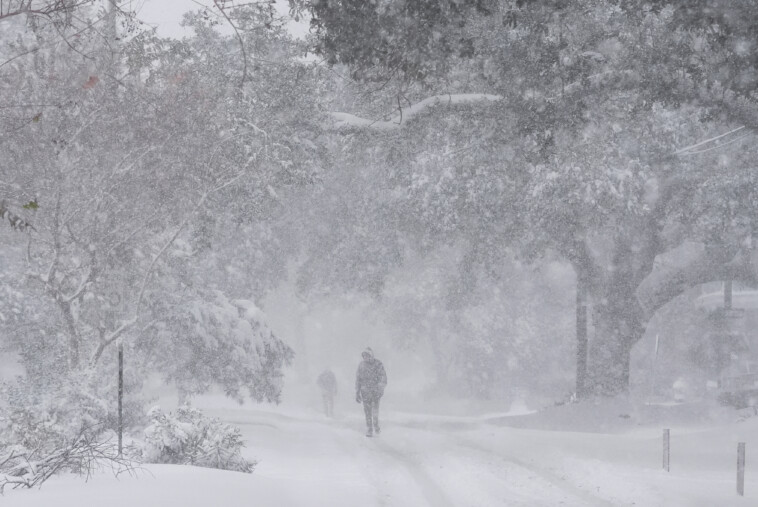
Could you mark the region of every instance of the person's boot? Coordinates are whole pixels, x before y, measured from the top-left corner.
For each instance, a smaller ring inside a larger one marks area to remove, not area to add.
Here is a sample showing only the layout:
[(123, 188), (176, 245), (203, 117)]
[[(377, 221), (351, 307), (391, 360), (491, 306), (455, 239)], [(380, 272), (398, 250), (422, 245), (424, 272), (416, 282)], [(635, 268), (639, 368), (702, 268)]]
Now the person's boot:
[(374, 426), (374, 431), (377, 435), (381, 433), (381, 430), (379, 426), (377, 425)]
[(368, 428), (366, 435), (366, 437), (373, 437), (373, 432), (372, 428)]

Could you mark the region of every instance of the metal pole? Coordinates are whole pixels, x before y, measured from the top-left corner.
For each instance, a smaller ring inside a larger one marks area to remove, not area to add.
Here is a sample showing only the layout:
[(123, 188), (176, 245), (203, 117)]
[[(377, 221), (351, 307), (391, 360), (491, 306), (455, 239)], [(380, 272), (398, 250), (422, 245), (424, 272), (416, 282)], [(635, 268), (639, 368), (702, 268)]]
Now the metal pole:
[(121, 457), (123, 449), (123, 346), (121, 342), (119, 342), (118, 351), (118, 453)]
[(577, 273), (576, 300), (576, 331), (577, 349), (576, 366), (576, 395), (578, 399), (582, 399), (586, 397), (586, 393), (587, 387), (586, 382), (587, 378), (587, 350), (588, 346), (587, 327), (587, 316), (586, 289), (583, 278)]
[(738, 445), (737, 470), (737, 492), (739, 496), (744, 496), (744, 484), (745, 462), (745, 443), (741, 441)]
[(663, 429), (663, 469), (669, 472), (670, 470), (670, 429)]

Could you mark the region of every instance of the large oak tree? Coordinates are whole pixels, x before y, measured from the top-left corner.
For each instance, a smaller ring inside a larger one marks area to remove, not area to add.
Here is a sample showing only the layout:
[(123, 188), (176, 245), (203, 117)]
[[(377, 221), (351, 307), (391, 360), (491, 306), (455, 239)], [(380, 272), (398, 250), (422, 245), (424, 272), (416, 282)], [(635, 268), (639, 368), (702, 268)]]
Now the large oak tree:
[(489, 252), (497, 259), (497, 251), (516, 243), (527, 256), (556, 250), (575, 267), (578, 285), (592, 297), (594, 334), (590, 344), (590, 381), (593, 391), (612, 394), (628, 389), (630, 353), (656, 310), (692, 285), (735, 276), (754, 283), (757, 271), (752, 246), (756, 220), (755, 172), (747, 140), (756, 124), (755, 89), (755, 11), (750, 2), (702, 1), (685, 6), (670, 2), (620, 2), (600, 0), (499, 2), (491, 1), (438, 2), (395, 0), (363, 2), (293, 2), (310, 9), (318, 39), (316, 50), (335, 63), (348, 64), (357, 78), (392, 89), (400, 106), (389, 118), (336, 114), (334, 129), (367, 135), (367, 142), (387, 143), (387, 168), (404, 185), (411, 214), (440, 238), (469, 237), (472, 247)]

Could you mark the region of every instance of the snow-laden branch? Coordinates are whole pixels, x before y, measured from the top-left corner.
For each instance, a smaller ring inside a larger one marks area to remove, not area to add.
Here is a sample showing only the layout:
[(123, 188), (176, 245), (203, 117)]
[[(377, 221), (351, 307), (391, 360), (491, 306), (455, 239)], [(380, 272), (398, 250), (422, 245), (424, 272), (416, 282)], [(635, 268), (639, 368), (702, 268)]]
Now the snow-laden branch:
[(136, 315), (126, 321), (122, 321), (118, 328), (117, 328), (106, 337), (101, 337), (101, 340), (95, 352), (91, 361), (93, 365), (97, 363), (105, 348), (117, 340), (123, 333), (134, 325), (137, 321), (137, 317)]
[(139, 310), (143, 300), (147, 285), (157, 262), (175, 241), (196, 211), (200, 209), (206, 200), (211, 194), (219, 191), (231, 185), (241, 178), (246, 172), (241, 172), (233, 178), (209, 190), (202, 195), (191, 211), (185, 218), (174, 233), (153, 258), (149, 266), (144, 275), (135, 305), (134, 314), (131, 318), (125, 321), (106, 338), (102, 338), (92, 359), (92, 365), (96, 364), (99, 359), (106, 348), (118, 339), (124, 332), (130, 328), (137, 322), (139, 314)]
[[(680, 251), (676, 262), (668, 265), (659, 265), (640, 285), (637, 291), (637, 297), (646, 315), (652, 315), (664, 305), (690, 288), (703, 283), (730, 278), (754, 283), (758, 277), (758, 255), (748, 252), (731, 252), (724, 248), (708, 248), (703, 245), (698, 245), (699, 249), (695, 252), (686, 253)], [(678, 257), (686, 258), (683, 262)]]
[(501, 95), (481, 94), (451, 94), (447, 95), (438, 95), (426, 98), (400, 111), (396, 116), (388, 120), (374, 120), (360, 117), (349, 113), (331, 112), (332, 123), (329, 127), (334, 130), (357, 129), (365, 129), (377, 131), (391, 131), (400, 129), (415, 117), (434, 107), (467, 104), (496, 102), (502, 99)]
[[(118, 328), (106, 337), (101, 335), (100, 343), (92, 358), (91, 364), (95, 365), (106, 348), (117, 340), (138, 321), (140, 310), (146, 291), (148, 283), (159, 260), (176, 240), (194, 215), (203, 205), (209, 196), (232, 185), (246, 175), (247, 171), (243, 170), (224, 182), (204, 192), (190, 210), (171, 236), (153, 257), (143, 276), (135, 303), (132, 317), (121, 322)], [(221, 145), (230, 140), (240, 136), (236, 135), (224, 139), (219, 142), (209, 158), (208, 165), (210, 165)]]
[[(43, 49), (52, 48), (64, 42), (65, 38), (60, 37), (54, 42), (40, 45), (19, 53), (11, 57), (4, 61), (0, 62), (0, 69), (16, 60), (32, 54), (34, 54)], [(96, 30), (97, 25), (106, 19), (110, 15), (106, 12), (98, 18), (88, 23), (82, 28), (69, 36), (69, 39), (81, 36), (84, 33), (90, 30)], [(0, 23), (5, 19), (0, 16)], [(72, 6), (64, 6), (67, 10)], [(69, 44), (67, 40), (65, 44)]]
[[(404, 109), (401, 108), (395, 116), (388, 120), (382, 120), (370, 119), (343, 112), (331, 112), (331, 124), (327, 127), (333, 130), (344, 130), (359, 129), (375, 131), (394, 131), (403, 127), (410, 121), (421, 114), (434, 107), (467, 104), (487, 103), (500, 101), (503, 97), (499, 95), (480, 93), (464, 93), (431, 96)], [(624, 79), (628, 82), (638, 78), (637, 74), (630, 70), (612, 70), (596, 74), (587, 77), (590, 87), (595, 88), (606, 86), (611, 79)], [(586, 89), (585, 81), (577, 81), (567, 84), (551, 95), (547, 95), (534, 92), (529, 98), (553, 101), (565, 98), (569, 95), (580, 92)]]
[(70, 304), (77, 299), (83, 295), (88, 286), (94, 279), (96, 270), (94, 265), (90, 265), (88, 272), (81, 280), (77, 288), (72, 294), (66, 295), (61, 294), (60, 299), (63, 304)]
[(231, 185), (247, 173), (244, 170), (226, 182), (219, 185), (205, 192), (191, 210), (168, 241), (163, 246), (159, 252), (154, 256), (143, 278), (140, 290), (135, 307), (135, 315), (139, 313), (139, 309), (144, 296), (147, 283), (153, 271), (155, 265), (158, 260), (168, 249), (172, 245), (194, 214), (199, 210), (210, 195), (223, 189)]

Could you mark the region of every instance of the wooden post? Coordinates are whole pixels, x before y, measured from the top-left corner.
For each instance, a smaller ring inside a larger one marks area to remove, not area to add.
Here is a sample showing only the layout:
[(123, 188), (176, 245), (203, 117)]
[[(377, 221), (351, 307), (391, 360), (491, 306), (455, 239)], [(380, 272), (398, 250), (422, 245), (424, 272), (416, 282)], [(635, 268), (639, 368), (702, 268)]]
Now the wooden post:
[(745, 461), (745, 443), (741, 441), (738, 445), (737, 468), (737, 492), (739, 496), (744, 496), (744, 483)]
[(119, 342), (118, 351), (118, 455), (121, 456), (123, 449), (123, 346), (121, 342)]
[(724, 289), (724, 308), (729, 311), (732, 307), (732, 278), (728, 278), (723, 281)]
[(582, 399), (586, 397), (586, 393), (587, 387), (586, 382), (587, 378), (587, 350), (588, 346), (587, 325), (586, 287), (581, 275), (577, 273), (576, 300), (576, 338), (577, 342), (576, 373), (576, 395), (577, 399)]
[(663, 469), (669, 472), (670, 470), (670, 429), (663, 429)]

